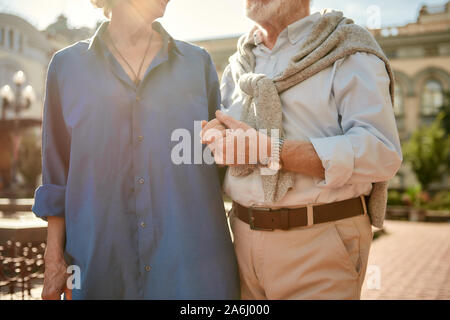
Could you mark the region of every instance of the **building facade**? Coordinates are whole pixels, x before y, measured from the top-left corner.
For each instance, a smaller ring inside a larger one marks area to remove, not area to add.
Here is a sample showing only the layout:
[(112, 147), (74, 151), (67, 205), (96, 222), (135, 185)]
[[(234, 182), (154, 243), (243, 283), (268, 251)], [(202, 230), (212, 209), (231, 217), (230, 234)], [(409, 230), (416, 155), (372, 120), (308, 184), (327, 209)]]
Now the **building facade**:
[[(400, 27), (386, 28), (372, 31), (372, 32), (390, 60), (395, 74), (396, 82), (395, 103), (394, 108), (399, 132), (402, 142), (406, 141), (417, 128), (423, 125), (428, 125), (435, 120), (437, 114), (444, 101), (445, 92), (450, 91), (450, 1), (444, 5), (438, 6), (423, 6), (420, 10), (416, 22)], [(405, 163), (393, 181), (392, 186), (401, 188), (416, 183), (415, 178)], [(434, 184), (430, 188), (439, 189), (450, 189), (450, 177), (445, 174), (440, 182)]]
[(48, 40), (44, 34), (39, 31), (24, 19), (10, 14), (0, 13), (0, 87), (7, 85), (14, 89), (14, 85), (12, 78), (15, 72), (22, 70), (26, 76), (26, 85), (31, 85), (35, 91), (36, 99), (29, 109), (22, 114), (27, 117), (40, 118), (42, 113), (42, 103), (45, 85), (45, 77), (48, 64), (51, 55), (56, 49)]
[[(429, 125), (435, 118), (438, 110), (444, 101), (444, 93), (450, 90), (450, 1), (446, 4), (441, 6), (423, 6), (418, 14), (417, 21), (404, 26), (371, 30), (373, 34), (390, 60), (395, 74), (396, 81), (395, 104), (394, 108), (401, 141), (405, 142), (419, 125)], [(238, 37), (206, 40), (195, 42), (210, 52), (220, 76), (228, 63), (228, 57), (235, 52)], [(403, 189), (417, 183), (414, 175), (405, 162), (395, 178), (391, 180), (391, 188)], [(450, 189), (450, 179), (449, 175), (442, 177), (442, 181), (430, 186), (435, 189)]]
[(46, 71), (50, 60), (54, 52), (79, 40), (87, 38), (94, 32), (88, 28), (72, 29), (67, 25), (67, 18), (62, 15), (58, 17), (56, 21), (43, 31), (38, 30), (27, 21), (15, 15), (3, 13), (0, 13), (0, 86), (9, 85), (13, 88), (14, 86), (12, 79), (14, 73), (21, 70), (25, 73), (27, 79), (24, 85), (31, 85), (36, 95), (35, 101), (32, 105), (29, 110), (23, 112), (23, 116), (40, 119), (42, 114), (42, 104), (44, 96)]

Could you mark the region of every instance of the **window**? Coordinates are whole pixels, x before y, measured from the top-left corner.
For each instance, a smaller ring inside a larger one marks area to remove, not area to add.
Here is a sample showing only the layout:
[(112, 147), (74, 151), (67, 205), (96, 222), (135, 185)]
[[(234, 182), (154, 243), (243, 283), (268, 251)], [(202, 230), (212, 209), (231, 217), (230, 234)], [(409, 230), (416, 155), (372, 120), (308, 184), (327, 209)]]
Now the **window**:
[(21, 33), (19, 36), (19, 42), (18, 40), (19, 48), (19, 52), (23, 52), (23, 45), (24, 41), (23, 36)]
[(421, 110), (423, 115), (435, 115), (439, 110), (439, 109), (443, 104), (443, 88), (440, 82), (434, 79), (428, 79), (425, 83), (422, 95), (422, 106)]
[(401, 86), (397, 83), (395, 84), (394, 99), (394, 110), (395, 116), (402, 116), (404, 111), (404, 104), (403, 91)]
[(0, 45), (2, 45), (3, 46), (5, 42), (5, 30), (6, 29), (2, 28), (0, 30)]
[(13, 30), (9, 30), (9, 40), (8, 38), (9, 42), (9, 47), (10, 49), (14, 49), (15, 48), (14, 37), (14, 32)]
[(438, 47), (436, 46), (432, 46), (430, 47), (425, 47), (424, 52), (425, 52), (425, 56), (435, 56), (439, 55)]

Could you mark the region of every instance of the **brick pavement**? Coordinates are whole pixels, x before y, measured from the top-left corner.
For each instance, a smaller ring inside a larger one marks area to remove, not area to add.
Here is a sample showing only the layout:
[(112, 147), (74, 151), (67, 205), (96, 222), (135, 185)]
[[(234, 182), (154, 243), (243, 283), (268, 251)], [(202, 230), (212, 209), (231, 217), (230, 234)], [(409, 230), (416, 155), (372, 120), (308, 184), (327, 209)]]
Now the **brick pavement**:
[[(402, 221), (385, 221), (385, 228), (386, 234), (373, 241), (369, 258), (369, 266), (362, 292), (362, 299), (450, 299), (450, 223), (421, 223)], [(380, 283), (376, 282), (377, 270), (381, 273)], [(375, 290), (379, 283), (381, 289)]]

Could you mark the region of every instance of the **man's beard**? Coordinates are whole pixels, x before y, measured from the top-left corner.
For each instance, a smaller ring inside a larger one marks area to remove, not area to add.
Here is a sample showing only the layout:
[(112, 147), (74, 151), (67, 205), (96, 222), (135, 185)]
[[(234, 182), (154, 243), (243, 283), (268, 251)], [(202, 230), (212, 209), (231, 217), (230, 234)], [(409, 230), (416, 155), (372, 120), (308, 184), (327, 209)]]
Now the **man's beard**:
[[(263, 4), (261, 0), (255, 0), (247, 5), (246, 9), (246, 13), (247, 17), (256, 22), (263, 22), (268, 21), (278, 16), (288, 10), (291, 1), (283, 0), (271, 0), (267, 3)], [(289, 4), (286, 4), (287, 1)], [(285, 4), (282, 3), (285, 2)]]

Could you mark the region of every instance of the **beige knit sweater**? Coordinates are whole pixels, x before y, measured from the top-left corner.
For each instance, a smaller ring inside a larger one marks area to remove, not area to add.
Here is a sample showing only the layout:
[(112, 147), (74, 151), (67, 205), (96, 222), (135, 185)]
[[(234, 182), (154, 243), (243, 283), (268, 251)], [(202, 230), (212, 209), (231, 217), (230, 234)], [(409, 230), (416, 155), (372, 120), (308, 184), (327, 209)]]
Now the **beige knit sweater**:
[[(351, 19), (345, 18), (341, 12), (335, 11), (329, 12), (323, 12), (321, 17), (314, 24), (311, 32), (304, 44), (293, 58), (286, 70), (278, 77), (271, 79), (264, 75), (254, 73), (255, 63), (255, 58), (252, 50), (255, 46), (253, 34), (256, 30), (256, 27), (239, 39), (236, 53), (230, 59), (230, 66), (233, 79), (239, 86), (245, 97), (241, 116), (241, 120), (258, 130), (263, 129), (278, 129), (283, 136), (282, 119), (282, 108), (279, 94), (332, 65), (338, 60), (357, 52), (371, 53), (380, 58), (385, 64), (388, 75), (391, 79), (390, 88), (391, 99), (393, 104), (394, 82), (393, 74), (388, 60), (372, 35), (365, 29), (353, 23)], [(282, 170), (274, 175), (261, 175), (265, 201), (274, 202), (280, 200), (294, 184), (294, 173)], [(368, 203), (368, 210), (373, 226), (382, 228), (386, 210), (388, 181), (374, 183)], [(258, 166), (248, 166), (230, 167), (230, 174), (234, 176), (248, 175), (255, 170), (260, 170)]]

